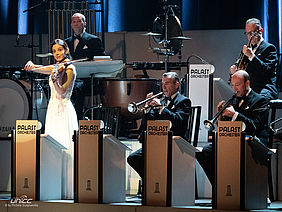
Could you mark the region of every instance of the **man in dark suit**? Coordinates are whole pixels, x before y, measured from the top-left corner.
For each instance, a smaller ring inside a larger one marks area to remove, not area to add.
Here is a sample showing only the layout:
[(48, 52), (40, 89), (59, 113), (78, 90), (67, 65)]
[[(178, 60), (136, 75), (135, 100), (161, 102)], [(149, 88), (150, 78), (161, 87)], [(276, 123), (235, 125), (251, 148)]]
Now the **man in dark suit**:
[[(246, 69), (250, 77), (250, 81), (252, 85), (252, 89), (256, 92), (266, 97), (269, 100), (278, 98), (278, 91), (276, 87), (276, 72), (278, 60), (277, 55), (277, 51), (275, 46), (265, 41), (262, 36), (263, 29), (259, 20), (255, 18), (252, 18), (246, 21), (245, 34), (247, 35), (249, 42), (251, 39), (251, 46), (249, 47), (244, 44), (242, 52), (247, 58), (248, 65)], [(231, 75), (232, 74), (237, 71), (237, 66), (233, 64), (230, 68)]]
[(88, 33), (85, 31), (86, 27), (86, 20), (84, 15), (80, 13), (75, 13), (72, 17), (71, 27), (74, 33), (73, 36), (70, 37), (65, 40), (67, 43), (70, 50), (70, 53), (72, 57), (72, 59), (76, 59), (87, 58), (90, 60), (93, 60), (93, 56), (96, 56), (105, 55), (104, 48), (102, 47), (102, 43), (99, 37), (93, 35)]
[[(72, 59), (78, 59), (87, 58), (92, 61), (94, 56), (98, 56), (105, 55), (105, 52), (100, 39), (96, 36), (90, 34), (85, 31), (86, 27), (86, 20), (84, 15), (80, 13), (75, 13), (72, 17), (71, 27), (74, 33), (73, 35), (65, 40), (68, 45)], [(81, 120), (84, 118), (83, 115), (84, 100), (85, 96), (90, 96), (90, 87), (91, 89), (90, 82), (90, 78), (88, 79), (80, 80), (76, 80), (74, 91), (72, 97), (72, 101), (76, 110), (78, 119)], [(96, 93), (100, 91), (95, 90)]]
[[(268, 136), (267, 131), (268, 115), (267, 106), (268, 102), (266, 98), (261, 95), (257, 94), (254, 90), (250, 88), (250, 79), (249, 75), (246, 71), (240, 70), (232, 75), (231, 81), (235, 95), (234, 100), (229, 107), (226, 108), (219, 119), (223, 120), (232, 121), (242, 121), (245, 128), (246, 135), (255, 136), (263, 143), (267, 146), (267, 138)], [(214, 181), (214, 156), (212, 152), (212, 146), (210, 145), (204, 147), (202, 152), (196, 153), (196, 157), (198, 161), (205, 171), (212, 185), (213, 185)], [(218, 105), (218, 111), (221, 111), (223, 106), (225, 102), (221, 101)]]
[[(154, 98), (146, 103), (146, 107), (149, 107), (148, 111), (144, 112), (140, 129), (142, 131), (146, 130), (147, 124), (147, 120), (169, 120), (172, 124), (171, 129), (170, 129), (173, 133), (173, 135), (180, 136), (184, 138), (187, 136), (185, 134), (187, 129), (188, 119), (191, 112), (191, 101), (186, 97), (182, 95), (178, 92), (179, 84), (179, 78), (177, 73), (173, 72), (163, 73), (162, 83), (162, 87), (165, 98), (161, 99)], [(141, 178), (143, 178), (144, 172), (144, 161), (142, 148), (135, 152), (130, 155), (127, 159), (130, 166), (137, 171)], [(147, 95), (147, 98), (150, 98), (153, 94), (151, 93)]]

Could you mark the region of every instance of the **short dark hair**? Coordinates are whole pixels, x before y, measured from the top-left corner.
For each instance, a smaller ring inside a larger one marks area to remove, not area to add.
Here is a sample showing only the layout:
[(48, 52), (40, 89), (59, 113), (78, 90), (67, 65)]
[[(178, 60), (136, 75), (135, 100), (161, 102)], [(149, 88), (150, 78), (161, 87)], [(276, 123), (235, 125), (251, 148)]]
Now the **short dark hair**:
[(180, 80), (178, 74), (175, 72), (167, 72), (163, 74), (163, 77), (168, 77), (173, 79), (174, 83), (179, 82), (180, 82)]
[(251, 18), (247, 20), (246, 23), (247, 24), (255, 24), (257, 28), (257, 30), (261, 30), (262, 28), (262, 26), (260, 20), (256, 18)]

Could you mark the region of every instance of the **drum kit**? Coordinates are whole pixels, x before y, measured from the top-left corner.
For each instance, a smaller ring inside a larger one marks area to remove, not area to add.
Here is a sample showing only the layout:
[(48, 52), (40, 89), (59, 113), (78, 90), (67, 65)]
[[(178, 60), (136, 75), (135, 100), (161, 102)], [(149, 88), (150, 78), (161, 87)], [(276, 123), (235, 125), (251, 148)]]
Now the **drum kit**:
[(15, 121), (18, 120), (34, 119), (39, 120), (44, 125), (46, 113), (48, 101), (48, 87), (46, 79), (33, 79), (32, 81), (28, 78), (24, 77), (20, 77), (20, 75), (14, 74), (11, 76), (3, 74), (3, 66), (1, 72), (0, 85), (0, 97), (1, 95), (0, 104), (0, 139), (6, 139), (11, 132), (11, 130), (15, 128)]

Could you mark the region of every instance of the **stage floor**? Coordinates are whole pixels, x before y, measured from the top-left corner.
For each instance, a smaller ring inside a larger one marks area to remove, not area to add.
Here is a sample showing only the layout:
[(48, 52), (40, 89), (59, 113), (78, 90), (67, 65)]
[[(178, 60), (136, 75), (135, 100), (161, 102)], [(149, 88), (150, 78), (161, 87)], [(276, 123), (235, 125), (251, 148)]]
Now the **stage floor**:
[[(10, 195), (6, 194), (0, 194), (0, 212), (16, 212), (20, 211), (49, 212), (72, 212), (76, 211), (85, 212), (93, 211), (98, 212), (160, 212), (158, 211), (167, 212), (199, 212), (218, 211), (222, 212), (227, 210), (220, 210), (212, 209), (210, 199), (200, 199), (195, 201), (195, 206), (168, 207), (142, 206), (141, 203), (141, 199), (136, 197), (127, 197), (126, 202), (122, 203), (102, 204), (75, 203), (71, 200), (67, 200), (41, 201), (32, 201), (29, 203), (11, 203)], [(272, 202), (268, 208), (263, 210), (249, 210), (252, 211), (267, 212), (282, 211), (282, 201), (276, 201)], [(240, 210), (229, 210), (235, 212)]]

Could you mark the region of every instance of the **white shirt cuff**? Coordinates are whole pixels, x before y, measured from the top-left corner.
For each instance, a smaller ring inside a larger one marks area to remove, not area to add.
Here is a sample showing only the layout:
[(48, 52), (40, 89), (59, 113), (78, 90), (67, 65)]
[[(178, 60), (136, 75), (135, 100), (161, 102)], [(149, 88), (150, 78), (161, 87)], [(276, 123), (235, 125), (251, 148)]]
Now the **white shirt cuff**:
[(238, 113), (239, 112), (235, 112), (233, 116), (231, 121), (235, 121), (237, 119)]

